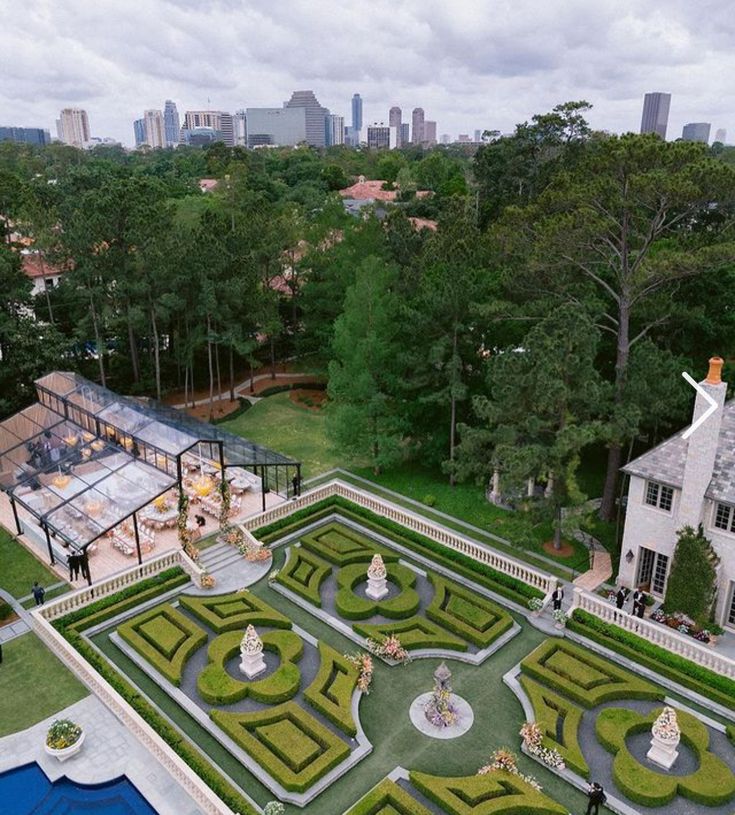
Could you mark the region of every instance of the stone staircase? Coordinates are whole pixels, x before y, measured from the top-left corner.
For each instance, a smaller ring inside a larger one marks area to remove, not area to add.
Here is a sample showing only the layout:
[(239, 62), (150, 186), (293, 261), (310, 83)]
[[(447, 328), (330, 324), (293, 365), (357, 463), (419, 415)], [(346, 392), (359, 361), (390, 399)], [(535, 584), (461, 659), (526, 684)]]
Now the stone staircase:
[(224, 543), (217, 543), (205, 549), (200, 554), (200, 565), (204, 568), (211, 574), (217, 575), (217, 573), (228, 569), (236, 564), (241, 564), (243, 560), (242, 556), (234, 546)]

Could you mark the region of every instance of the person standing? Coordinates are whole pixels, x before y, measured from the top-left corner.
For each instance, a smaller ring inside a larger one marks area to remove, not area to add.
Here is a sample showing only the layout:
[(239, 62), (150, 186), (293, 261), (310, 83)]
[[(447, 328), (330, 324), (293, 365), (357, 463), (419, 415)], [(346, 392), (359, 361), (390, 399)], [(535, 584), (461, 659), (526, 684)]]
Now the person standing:
[(300, 480), (298, 473), (294, 475), (292, 480), (293, 494), (293, 499), (295, 499), (299, 496)]
[(552, 602), (552, 607), (553, 611), (557, 611), (561, 610), (562, 604), (564, 597), (564, 592), (563, 588), (561, 584), (557, 584), (555, 589), (551, 596)]
[(45, 597), (45, 589), (36, 581), (33, 585), (32, 592), (37, 607), (43, 605)]
[(639, 618), (643, 618), (647, 602), (647, 595), (641, 591), (639, 596), (638, 603), (637, 615)]
[(593, 782), (589, 787), (587, 792), (588, 798), (588, 804), (586, 812), (586, 815), (599, 815), (599, 809), (600, 805), (605, 803), (607, 799), (602, 786), (597, 782)]
[(640, 599), (642, 593), (640, 589), (636, 588), (633, 594), (633, 598), (632, 615), (634, 616), (638, 616), (638, 607)]
[(625, 589), (621, 586), (616, 594), (616, 603), (617, 609), (622, 610), (626, 597)]

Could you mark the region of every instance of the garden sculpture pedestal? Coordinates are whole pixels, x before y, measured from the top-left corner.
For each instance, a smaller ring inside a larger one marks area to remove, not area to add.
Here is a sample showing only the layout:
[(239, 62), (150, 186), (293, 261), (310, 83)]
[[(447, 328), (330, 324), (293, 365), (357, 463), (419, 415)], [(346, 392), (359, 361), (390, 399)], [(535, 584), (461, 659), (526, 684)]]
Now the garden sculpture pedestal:
[(248, 625), (244, 636), (240, 646), (241, 657), (240, 670), (249, 680), (266, 670), (266, 665), (262, 655), (263, 649), (263, 644), (255, 629), (252, 625)]
[(680, 740), (680, 733), (675, 710), (667, 705), (652, 726), (652, 733), (651, 746), (647, 754), (648, 759), (664, 769), (668, 770), (672, 767), (678, 756), (677, 748)]
[(366, 590), (366, 595), (371, 599), (377, 601), (388, 595), (387, 578), (387, 572), (382, 558), (380, 554), (375, 554), (367, 571), (368, 581), (368, 586)]

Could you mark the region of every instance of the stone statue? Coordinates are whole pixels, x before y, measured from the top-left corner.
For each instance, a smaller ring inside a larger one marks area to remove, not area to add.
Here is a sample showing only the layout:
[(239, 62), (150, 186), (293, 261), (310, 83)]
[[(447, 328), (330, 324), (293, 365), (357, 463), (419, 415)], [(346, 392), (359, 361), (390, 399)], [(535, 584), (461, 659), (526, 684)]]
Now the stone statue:
[(240, 671), (250, 679), (266, 670), (266, 665), (262, 655), (263, 649), (263, 642), (252, 625), (248, 625), (240, 645), (241, 658)]
[(647, 754), (648, 759), (667, 770), (672, 767), (678, 756), (677, 748), (680, 741), (681, 734), (675, 709), (666, 705), (652, 726), (652, 733), (651, 746)]
[(377, 553), (373, 555), (371, 563), (367, 570), (368, 584), (366, 591), (366, 595), (373, 600), (380, 600), (388, 594), (387, 579), (387, 571), (381, 555)]

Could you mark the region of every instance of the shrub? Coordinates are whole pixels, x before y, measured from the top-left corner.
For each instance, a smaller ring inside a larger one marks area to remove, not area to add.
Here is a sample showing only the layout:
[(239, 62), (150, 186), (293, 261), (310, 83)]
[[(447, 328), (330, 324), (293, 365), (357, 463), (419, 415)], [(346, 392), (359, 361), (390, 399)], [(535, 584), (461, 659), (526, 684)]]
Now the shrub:
[(302, 547), (311, 551), (329, 562), (341, 567), (352, 563), (369, 562), (375, 553), (380, 554), (386, 562), (399, 560), (399, 556), (395, 551), (379, 544), (349, 527), (339, 522), (332, 522), (301, 536), (300, 543)]
[(243, 589), (243, 591), (209, 597), (182, 595), (179, 599), (181, 606), (189, 611), (217, 633), (234, 630), (242, 630), (250, 624), (286, 629), (292, 628), (290, 620), (251, 592)]
[(731, 709), (735, 709), (735, 681), (701, 666), (614, 625), (605, 622), (590, 614), (576, 608), (567, 626), (573, 631), (580, 633), (628, 658), (657, 672), (666, 677)]
[(347, 812), (346, 815), (430, 815), (428, 810), (394, 781), (386, 778), (375, 787)]
[(435, 495), (428, 494), (423, 497), (422, 502), (425, 505), (429, 507), (434, 507), (437, 500)]
[(379, 600), (358, 596), (353, 589), (359, 584), (367, 581), (365, 562), (346, 566), (339, 570), (337, 577), (338, 590), (335, 599), (335, 608), (338, 614), (348, 620), (364, 619), (379, 614), (392, 619), (404, 619), (413, 615), (418, 611), (420, 604), (419, 596), (415, 589), (416, 575), (411, 569), (396, 563), (386, 564), (388, 579), (399, 587), (399, 594), (393, 597)]
[(14, 615), (14, 611), (11, 605), (3, 600), (0, 599), (0, 621), (5, 620)]
[(239, 406), (236, 409), (221, 417), (215, 417), (210, 420), (211, 424), (216, 425), (234, 420), (240, 417), (252, 407), (252, 403), (247, 399), (243, 397), (238, 397)]
[(414, 650), (428, 648), (450, 649), (457, 651), (467, 651), (466, 643), (423, 617), (416, 616), (402, 621), (374, 624), (355, 623), (352, 628), (363, 637), (381, 641), (390, 635), (396, 635), (406, 650)]
[(696, 532), (691, 526), (686, 526), (677, 532), (678, 538), (667, 585), (664, 607), (667, 612), (682, 612), (697, 621), (703, 623), (709, 618), (714, 598), (719, 559), (714, 550), (710, 541), (705, 538), (701, 524)]
[(351, 712), (352, 699), (358, 680), (359, 672), (348, 659), (324, 643), (319, 641), (320, 667), (312, 683), (304, 692), (304, 697), (309, 704), (347, 734), (353, 737), (358, 731)]
[(46, 745), (51, 748), (58, 750), (70, 747), (76, 743), (82, 737), (82, 729), (79, 725), (68, 719), (54, 720), (47, 732)]
[(322, 585), (332, 571), (331, 565), (313, 553), (298, 546), (294, 546), (290, 549), (288, 560), (280, 570), (275, 580), (318, 608), (322, 607), (320, 591)]

